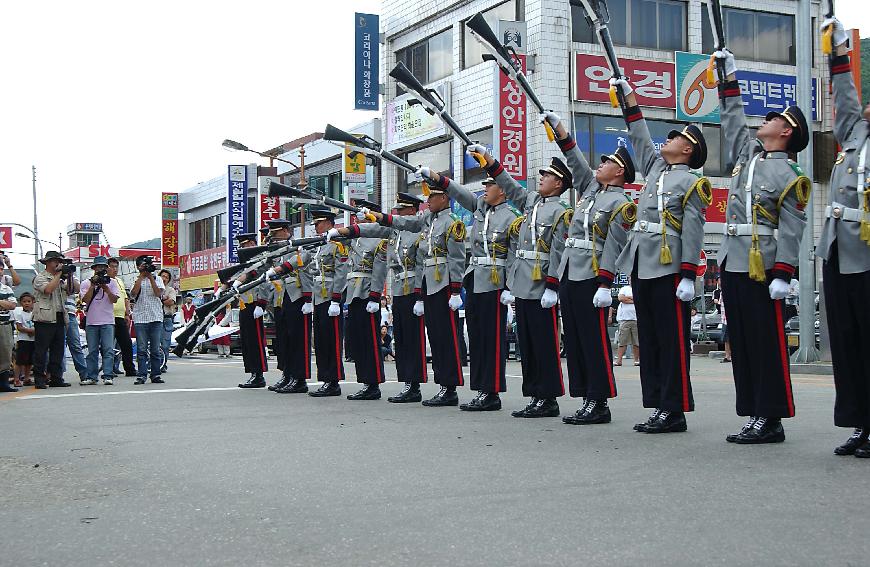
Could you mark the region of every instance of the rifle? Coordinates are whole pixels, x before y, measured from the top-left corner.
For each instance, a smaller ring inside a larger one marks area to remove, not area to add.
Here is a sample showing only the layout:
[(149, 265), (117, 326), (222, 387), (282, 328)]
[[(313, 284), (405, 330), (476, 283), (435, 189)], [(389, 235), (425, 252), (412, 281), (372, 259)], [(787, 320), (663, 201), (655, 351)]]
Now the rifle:
[[(594, 28), (599, 41), (605, 52), (605, 56), (612, 73), (613, 78), (618, 79), (624, 78), (620, 68), (608, 27), (610, 16), (605, 0), (580, 0), (586, 12), (585, 16), (589, 25)], [(621, 89), (611, 86), (609, 93), (610, 101), (613, 108), (618, 107), (625, 108), (625, 96)]]
[(331, 125), (327, 124), (324, 134), (323, 139), (330, 141), (342, 142), (359, 149), (359, 151), (368, 155), (378, 155), (384, 159), (392, 163), (398, 167), (412, 173), (416, 172), (417, 168), (389, 151), (383, 149), (381, 144), (368, 136), (358, 137), (346, 132)]
[[(833, 31), (833, 26), (829, 25), (824, 30), (822, 34), (821, 47), (822, 54), (831, 55), (833, 51), (832, 39)], [(826, 19), (833, 18), (835, 13), (834, 10), (834, 0), (827, 0), (828, 11), (825, 15)]]
[[(471, 33), (483, 46), (489, 53), (483, 55), (483, 61), (495, 61), (503, 73), (517, 83), (540, 113), (544, 113), (545, 109), (524, 74), (516, 53), (513, 47), (503, 45), (486, 21), (482, 13), (478, 13), (468, 20), (466, 24)], [(552, 142), (556, 138), (550, 123), (544, 122), (548, 140)]]
[(267, 187), (269, 197), (281, 197), (296, 198), (312, 200), (318, 203), (354, 213), (360, 212), (359, 208), (329, 197), (312, 193), (305, 190), (289, 186), (273, 181), (271, 181)]
[[(396, 66), (389, 74), (418, 97), (407, 100), (410, 105), (421, 104), (430, 115), (438, 115), (442, 122), (468, 146), (474, 143), (470, 138), (457, 124), (447, 110), (445, 102), (435, 89), (426, 89), (401, 61)], [(475, 159), (479, 162), (480, 166), (484, 167), (486, 163), (483, 156), (475, 155)]]
[[(720, 0), (708, 0), (707, 5), (709, 18), (713, 34), (715, 50), (718, 51), (725, 49), (725, 37), (722, 16)], [(724, 61), (719, 60), (712, 55), (707, 71), (707, 79), (708, 83), (713, 83), (713, 72), (712, 68), (715, 62), (718, 76), (719, 84), (724, 85), (727, 80)], [(724, 93), (719, 96), (724, 100)]]

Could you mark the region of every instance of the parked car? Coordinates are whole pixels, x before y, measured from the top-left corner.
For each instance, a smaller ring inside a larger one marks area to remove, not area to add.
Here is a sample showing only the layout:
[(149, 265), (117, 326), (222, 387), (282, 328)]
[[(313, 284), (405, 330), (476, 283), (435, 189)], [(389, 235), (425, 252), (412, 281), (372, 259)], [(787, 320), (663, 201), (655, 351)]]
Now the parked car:
[[(799, 315), (791, 318), (785, 323), (785, 329), (788, 348), (790, 353), (795, 351), (800, 346), (800, 318)], [(820, 347), (820, 322), (819, 313), (816, 311), (814, 321), (814, 332), (816, 349)]]
[[(711, 313), (707, 312), (704, 321), (707, 323), (705, 327), (708, 340), (716, 342), (720, 349), (725, 347), (722, 338), (722, 324), (720, 315), (714, 311)], [(690, 337), (693, 342), (698, 342), (700, 338), (702, 322), (702, 315), (699, 313), (692, 318), (690, 325)]]
[[(270, 311), (266, 310), (264, 317), (264, 327), (267, 352), (274, 355), (275, 335), (275, 327), (273, 315)], [(238, 330), (230, 334), (230, 349), (231, 353), (241, 353), (241, 349), (240, 334)], [(197, 346), (197, 351), (204, 354), (210, 352), (216, 352), (216, 346), (209, 341), (201, 343)], [(239, 308), (233, 308), (230, 313), (230, 326), (239, 327)]]

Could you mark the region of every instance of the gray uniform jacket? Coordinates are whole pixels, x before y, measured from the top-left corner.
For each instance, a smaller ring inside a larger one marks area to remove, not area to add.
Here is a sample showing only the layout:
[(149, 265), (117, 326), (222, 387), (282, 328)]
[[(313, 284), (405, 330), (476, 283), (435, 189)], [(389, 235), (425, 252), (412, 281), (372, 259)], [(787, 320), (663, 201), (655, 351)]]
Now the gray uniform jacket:
[(375, 223), (361, 223), (352, 228), (352, 236), (387, 239), (387, 264), (390, 269), (391, 291), (393, 297), (410, 295), (412, 293), (419, 293), (419, 283), (417, 279), (417, 251), (420, 241), (420, 233), (394, 229)]
[(827, 261), (831, 259), (831, 248), (836, 242), (840, 274), (862, 273), (870, 270), (870, 246), (860, 238), (861, 220), (870, 221), (870, 214), (866, 205), (870, 205), (870, 147), (868, 135), (870, 126), (863, 118), (862, 110), (852, 76), (848, 55), (831, 58), (831, 76), (835, 110), (834, 134), (841, 148), (832, 171), (828, 205), (825, 210), (825, 219), (821, 236), (816, 249), (816, 254)]
[[(265, 282), (239, 295), (240, 303), (248, 307), (252, 305), (259, 306), (264, 308), (270, 305), (274, 305), (275, 290), (271, 282)], [(251, 278), (256, 277), (256, 274), (252, 273)]]
[(300, 267), (298, 261), (299, 257), (297, 251), (285, 257), (281, 264), (284, 270), (285, 276), (282, 281), (281, 287), (290, 302), (295, 302), (304, 297), (309, 300), (312, 296), (313, 283), (313, 279), (310, 273), (305, 268), (304, 264)]
[(481, 293), (504, 289), (506, 285), (507, 274), (515, 256), (515, 240), (510, 238), (510, 226), (522, 215), (507, 202), (494, 206), (487, 205), (483, 196), (478, 197), (468, 188), (447, 177), (441, 176), (441, 185), (460, 205), (473, 213), (474, 223), (471, 230), (471, 257), (463, 277), (473, 274), (473, 289), (475, 293)]
[(314, 304), (319, 305), (325, 302), (332, 301), (341, 302), (351, 264), (349, 260), (349, 252), (346, 245), (336, 242), (329, 242), (313, 251), (301, 250), (303, 269), (311, 278), (313, 285), (312, 291)]
[(809, 197), (811, 185), (795, 163), (789, 160), (786, 152), (766, 152), (758, 140), (752, 138), (746, 121), (739, 86), (735, 80), (722, 86), (724, 98), (720, 103), (724, 138), (729, 141), (731, 161), (735, 163), (727, 203), (725, 232), (718, 256), (719, 265), (729, 272), (750, 272), (750, 251), (753, 247), (753, 232), (757, 235), (764, 271), (773, 270), (772, 277), (789, 281), (798, 262), (798, 253), (806, 220), (803, 209)]
[(415, 289), (421, 289), (425, 285), (427, 295), (432, 295), (449, 285), (451, 295), (460, 293), (462, 285), (462, 278), (465, 268), (465, 224), (449, 210), (449, 208), (435, 213), (428, 211), (416, 216), (402, 216), (384, 215), (381, 222), (385, 226), (389, 226), (397, 230), (420, 234), (416, 263), (417, 269)]
[(347, 277), (347, 303), (355, 299), (367, 299), (373, 301), (379, 301), (384, 287), (387, 269), (387, 240), (379, 238), (371, 238), (365, 237), (354, 240), (350, 250), (351, 270)]
[[(573, 219), (569, 228), (567, 238), (558, 260), (557, 278), (561, 281), (567, 271), (569, 281), (580, 281), (596, 278), (601, 284), (611, 285), (616, 274), (616, 261), (626, 244), (631, 226), (635, 219), (636, 207), (624, 192), (621, 186), (602, 187), (595, 178), (594, 173), (570, 134), (565, 140), (556, 140), (565, 155), (567, 165), (571, 169), (575, 187), (581, 195), (574, 208)], [(551, 257), (551, 262), (557, 261)]]
[(635, 162), (646, 181), (638, 200), (637, 218), (624, 249), (616, 264), (622, 273), (631, 274), (636, 262), (639, 279), (652, 279), (674, 274), (694, 280), (704, 239), (705, 207), (712, 201), (712, 190), (708, 180), (692, 172), (687, 164), (669, 165), (657, 152), (652, 142), (648, 128), (639, 107), (625, 108), (625, 117), (635, 154)]
[(546, 288), (557, 290), (559, 280), (557, 276), (558, 262), (551, 262), (551, 254), (558, 256), (567, 236), (568, 226), (571, 221), (571, 211), (566, 203), (559, 196), (543, 197), (536, 191), (531, 191), (523, 187), (506, 172), (497, 161), (488, 169), (489, 173), (506, 192), (508, 199), (521, 206), (524, 216), (522, 221), (513, 225), (516, 229), (511, 231), (511, 236), (515, 241), (515, 257), (508, 272), (508, 287), (516, 298), (528, 300), (540, 299)]

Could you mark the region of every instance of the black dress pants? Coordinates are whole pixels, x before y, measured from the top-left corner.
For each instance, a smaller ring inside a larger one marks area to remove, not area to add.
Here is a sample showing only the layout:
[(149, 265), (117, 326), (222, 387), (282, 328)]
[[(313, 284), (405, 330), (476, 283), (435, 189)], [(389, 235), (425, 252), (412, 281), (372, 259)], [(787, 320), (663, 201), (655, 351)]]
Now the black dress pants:
[(523, 396), (541, 399), (551, 399), (565, 395), (559, 346), (560, 342), (557, 306), (546, 309), (542, 307), (539, 299), (525, 299), (515, 298), (515, 304), (518, 342), (522, 355), (521, 363), (523, 375)]
[(42, 322), (35, 322), (35, 339), (32, 370), (35, 379), (42, 381), (48, 379), (50, 383), (62, 382), (63, 368), (63, 361), (66, 330), (68, 320), (66, 312), (61, 312), (57, 314), (56, 322), (52, 323)]
[(302, 314), (302, 308), (307, 299), (303, 297), (295, 301), (291, 301), (285, 293), (281, 311), (281, 318), (283, 322), (283, 342), (280, 343), (278, 355), (283, 364), (283, 372), (285, 376), (307, 381), (311, 376), (311, 315)]
[(345, 380), (342, 356), (343, 334), (343, 317), (342, 313), (333, 318), (327, 314), (331, 301), (325, 301), (315, 306), (313, 315), (315, 350), (315, 360), (317, 368), (318, 380), (324, 382), (335, 382)]
[(245, 373), (265, 373), (268, 369), (266, 360), (265, 341), (265, 334), (263, 326), (263, 318), (253, 318), (253, 312), (256, 305), (250, 304), (239, 310), (240, 339)]
[(459, 321), (458, 312), (451, 310), (448, 304), (450, 293), (448, 286), (433, 294), (424, 296), (425, 324), (431, 350), (434, 381), (441, 386), (464, 386), (464, 380), (458, 335), (459, 329)]
[(347, 329), (347, 340), (353, 351), (357, 382), (372, 385), (376, 385), (384, 382), (384, 370), (383, 359), (380, 353), (380, 309), (375, 313), (370, 313), (365, 309), (369, 299), (354, 298), (349, 305), (348, 310), (355, 324)]
[(506, 324), (507, 307), (500, 302), (501, 290), (476, 293), (473, 288), (473, 274), (469, 274), (465, 282), (466, 294), (465, 317), (469, 333), (470, 375), (470, 386), (472, 390), (493, 393), (506, 392), (505, 372), (507, 353)]
[(411, 383), (425, 383), (428, 379), (426, 367), (425, 318), (413, 315), (413, 306), (417, 299), (416, 293), (402, 296), (393, 296), (393, 325), (395, 345), (395, 354), (397, 375), (400, 382)]

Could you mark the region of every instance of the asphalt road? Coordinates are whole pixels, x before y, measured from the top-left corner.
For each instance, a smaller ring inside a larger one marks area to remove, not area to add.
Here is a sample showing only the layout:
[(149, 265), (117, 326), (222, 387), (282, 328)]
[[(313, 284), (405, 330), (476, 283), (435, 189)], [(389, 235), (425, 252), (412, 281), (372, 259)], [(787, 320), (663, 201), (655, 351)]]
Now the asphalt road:
[[(0, 474), (5, 488), (0, 495), (0, 565), (332, 565), (336, 566), (445, 565), (869, 565), (870, 553), (866, 528), (870, 498), (870, 462), (830, 453), (849, 433), (832, 427), (833, 388), (829, 377), (794, 376), (797, 418), (785, 422), (787, 443), (771, 446), (735, 446), (724, 442), (724, 435), (739, 428), (729, 366), (700, 357), (692, 361), (697, 412), (689, 416), (688, 433), (653, 436), (632, 432), (632, 424), (645, 418), (636, 367), (616, 368), (620, 396), (611, 403), (615, 421), (607, 426), (564, 426), (559, 419), (512, 419), (508, 412), (525, 404), (520, 395), (519, 364), (511, 363), (503, 411), (472, 415), (451, 408), (314, 398), (235, 389), (242, 376), (239, 360), (223, 361), (209, 355), (172, 362), (164, 385), (133, 386), (129, 377), (112, 385), (0, 394)], [(574, 411), (579, 403), (566, 398), (561, 401), (563, 415)], [(385, 396), (401, 389), (390, 381), (383, 388)], [(358, 387), (350, 382), (342, 387), (346, 395)], [(427, 384), (423, 394), (435, 394), (436, 385)]]

